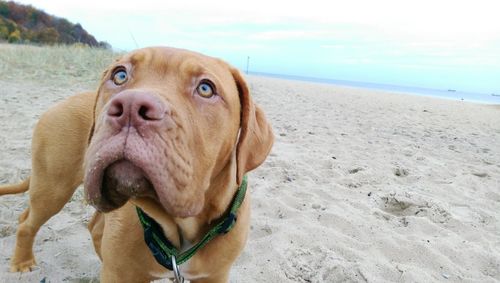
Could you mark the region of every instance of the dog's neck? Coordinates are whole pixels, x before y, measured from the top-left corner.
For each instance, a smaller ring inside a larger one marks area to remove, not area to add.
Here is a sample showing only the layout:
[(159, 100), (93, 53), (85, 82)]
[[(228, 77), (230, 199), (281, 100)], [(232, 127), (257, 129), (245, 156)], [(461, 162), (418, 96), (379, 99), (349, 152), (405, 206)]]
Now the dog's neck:
[(198, 242), (203, 236), (212, 226), (216, 220), (223, 216), (228, 209), (237, 190), (236, 173), (236, 156), (234, 152), (231, 155), (230, 160), (222, 170), (211, 181), (210, 186), (205, 193), (205, 204), (203, 210), (196, 216), (184, 218), (172, 217), (166, 213), (159, 203), (147, 198), (141, 198), (133, 200), (132, 203), (140, 208), (154, 219), (163, 229), (165, 235), (173, 245), (182, 250), (186, 244)]
[(178, 228), (180, 237), (188, 242), (197, 242), (212, 226), (219, 219), (224, 216), (229, 208), (238, 188), (236, 180), (236, 155), (233, 153), (223, 169), (211, 181), (210, 187), (208, 189), (205, 194), (205, 204), (203, 210), (197, 216), (185, 218), (173, 218)]

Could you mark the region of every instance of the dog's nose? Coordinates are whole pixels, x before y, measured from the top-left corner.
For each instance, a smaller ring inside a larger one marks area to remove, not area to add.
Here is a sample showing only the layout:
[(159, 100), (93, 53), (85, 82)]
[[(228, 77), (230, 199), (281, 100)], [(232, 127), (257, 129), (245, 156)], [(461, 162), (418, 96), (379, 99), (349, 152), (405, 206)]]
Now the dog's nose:
[(131, 91), (125, 91), (118, 94), (110, 101), (110, 105), (107, 111), (107, 115), (109, 119), (115, 122), (120, 126), (123, 127), (131, 125), (136, 127), (161, 121), (168, 112), (168, 108), (165, 104), (152, 94), (147, 92)]

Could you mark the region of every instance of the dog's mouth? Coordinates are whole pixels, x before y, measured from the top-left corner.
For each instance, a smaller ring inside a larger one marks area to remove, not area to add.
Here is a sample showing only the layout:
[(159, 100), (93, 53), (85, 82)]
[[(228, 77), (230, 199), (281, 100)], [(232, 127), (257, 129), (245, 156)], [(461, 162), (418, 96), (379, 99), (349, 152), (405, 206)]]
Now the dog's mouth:
[(158, 138), (150, 137), (146, 140), (131, 128), (131, 133), (123, 131), (111, 137), (103, 136), (94, 137), (86, 153), (84, 186), (87, 201), (100, 212), (110, 212), (123, 206), (126, 202), (135, 198), (149, 198), (160, 204), (166, 212), (176, 217), (187, 217), (195, 215), (200, 212), (203, 207), (204, 195), (202, 190), (208, 186), (194, 178), (191, 152), (185, 148), (183, 140), (178, 141), (168, 137)]
[(100, 211), (104, 212), (108, 212), (123, 206), (130, 198), (147, 197), (157, 199), (157, 195), (151, 182), (143, 170), (127, 160), (123, 159), (114, 162), (104, 169), (102, 176), (101, 182), (96, 189), (100, 191), (100, 197), (91, 200), (93, 205)]

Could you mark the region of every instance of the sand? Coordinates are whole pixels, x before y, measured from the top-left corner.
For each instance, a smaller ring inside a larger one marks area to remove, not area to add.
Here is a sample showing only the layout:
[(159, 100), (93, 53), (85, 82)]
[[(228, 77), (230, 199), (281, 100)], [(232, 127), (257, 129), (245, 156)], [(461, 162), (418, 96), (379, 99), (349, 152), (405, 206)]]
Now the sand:
[[(247, 246), (231, 271), (231, 282), (500, 282), (500, 108), (487, 105), (326, 85), (249, 76), (248, 80), (255, 99), (264, 109), (275, 130), (276, 142), (266, 163), (249, 175), (252, 198), (252, 226)], [(27, 205), (27, 194), (0, 197), (0, 282), (38, 282), (44, 278), (49, 282), (97, 282), (100, 263), (94, 252), (86, 225), (94, 209), (84, 205), (81, 187), (65, 208), (40, 229), (34, 249), (39, 266), (33, 273), (8, 273), (9, 259), (13, 251), (18, 216)], [(94, 88), (96, 82), (62, 83), (55, 79), (25, 80), (21, 77), (7, 80), (0, 78), (0, 183), (16, 182), (29, 175), (31, 131), (39, 116), (49, 105), (74, 93)]]

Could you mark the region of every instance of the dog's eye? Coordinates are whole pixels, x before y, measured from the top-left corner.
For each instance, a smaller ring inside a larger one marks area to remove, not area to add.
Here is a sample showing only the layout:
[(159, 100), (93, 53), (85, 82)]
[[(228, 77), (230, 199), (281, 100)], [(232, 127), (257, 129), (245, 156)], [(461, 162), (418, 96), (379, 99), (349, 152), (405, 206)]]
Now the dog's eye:
[(127, 72), (123, 69), (119, 69), (115, 70), (113, 75), (112, 78), (114, 84), (119, 86), (120, 85), (124, 84), (128, 79), (128, 77)]
[(210, 98), (215, 95), (215, 88), (212, 82), (211, 82), (207, 80), (203, 80), (198, 86), (196, 90), (199, 95), (205, 98)]

